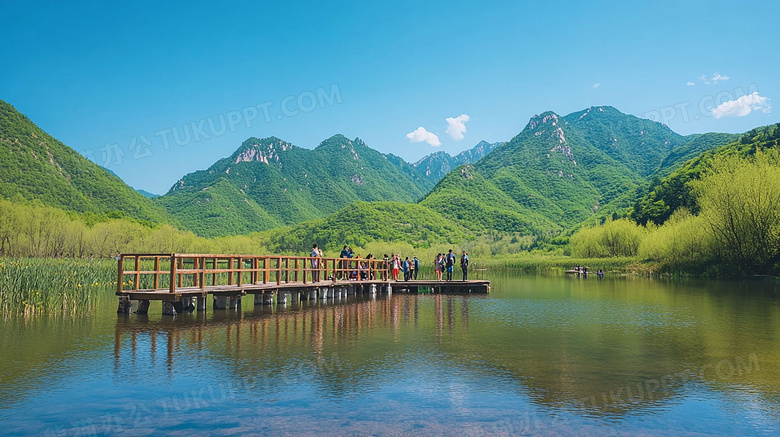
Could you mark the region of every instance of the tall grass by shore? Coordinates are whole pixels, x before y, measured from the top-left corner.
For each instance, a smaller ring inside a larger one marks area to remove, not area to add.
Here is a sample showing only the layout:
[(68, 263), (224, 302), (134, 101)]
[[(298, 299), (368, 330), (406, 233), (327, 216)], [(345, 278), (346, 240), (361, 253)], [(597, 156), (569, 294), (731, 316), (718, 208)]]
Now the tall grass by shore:
[(74, 312), (90, 310), (98, 295), (112, 292), (116, 284), (116, 261), (110, 260), (51, 259), (39, 258), (0, 258), (0, 313), (5, 314), (22, 312), (28, 314), (51, 312)]

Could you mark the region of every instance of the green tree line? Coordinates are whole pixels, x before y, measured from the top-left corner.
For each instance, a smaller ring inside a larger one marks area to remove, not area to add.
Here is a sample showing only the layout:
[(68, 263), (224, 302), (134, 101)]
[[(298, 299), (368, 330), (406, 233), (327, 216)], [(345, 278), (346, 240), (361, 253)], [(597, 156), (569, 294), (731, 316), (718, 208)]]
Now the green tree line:
[(602, 225), (581, 229), (570, 238), (571, 255), (586, 257), (637, 256), (642, 259), (658, 263), (660, 270), (721, 274), (775, 273), (780, 271), (780, 152), (774, 149), (756, 150), (750, 155), (727, 154), (713, 157), (708, 168), (701, 173), (700, 178), (689, 182), (691, 195), (697, 206), (696, 214), (681, 206), (660, 226), (650, 222), (645, 226), (626, 219), (608, 221)]
[(129, 253), (134, 252), (164, 253), (185, 252), (256, 253), (263, 250), (256, 236), (239, 236), (210, 239), (199, 237), (188, 231), (183, 231), (167, 224), (160, 225), (124, 218), (113, 218), (109, 215), (97, 216), (80, 215), (45, 205), (39, 201), (28, 202), (12, 201), (0, 198), (0, 256), (13, 257), (88, 258), (108, 258), (119, 252)]

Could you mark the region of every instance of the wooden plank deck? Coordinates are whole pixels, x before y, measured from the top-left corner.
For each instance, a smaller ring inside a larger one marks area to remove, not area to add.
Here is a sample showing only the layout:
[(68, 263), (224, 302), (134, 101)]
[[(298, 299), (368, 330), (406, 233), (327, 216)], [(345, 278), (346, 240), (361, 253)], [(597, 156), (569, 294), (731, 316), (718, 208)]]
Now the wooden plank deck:
[(200, 287), (177, 287), (172, 294), (168, 288), (129, 290), (117, 291), (116, 295), (134, 300), (178, 300), (182, 297), (200, 297), (209, 295), (220, 296), (237, 296), (250, 294), (271, 293), (282, 291), (303, 291), (327, 287), (347, 287), (367, 285), (374, 285), (381, 287), (389, 285), (394, 290), (405, 290), (417, 293), (420, 288), (427, 288), (436, 293), (488, 293), (490, 288), (490, 282), (485, 280), (453, 281), (421, 280), (399, 281), (363, 280), (361, 281), (322, 281), (305, 283), (301, 282), (278, 283), (265, 283), (234, 285), (223, 285)]

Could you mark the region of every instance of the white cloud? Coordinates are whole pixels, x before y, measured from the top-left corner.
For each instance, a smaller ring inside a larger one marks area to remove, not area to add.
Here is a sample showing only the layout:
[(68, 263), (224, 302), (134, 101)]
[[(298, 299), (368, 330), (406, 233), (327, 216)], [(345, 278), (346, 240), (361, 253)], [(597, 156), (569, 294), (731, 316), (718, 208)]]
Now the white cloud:
[(770, 99), (764, 96), (760, 96), (758, 92), (754, 92), (751, 94), (742, 96), (734, 100), (730, 100), (722, 103), (712, 110), (712, 114), (714, 118), (731, 117), (743, 117), (754, 111), (760, 110), (765, 113), (771, 113)]
[(688, 86), (695, 86), (695, 82), (691, 81), (689, 81), (685, 84)]
[(592, 86), (593, 89), (597, 89), (599, 88), (601, 84), (599, 83), (594, 83)]
[[(698, 76), (700, 80), (706, 85), (714, 85), (721, 81), (726, 81), (730, 79), (730, 77), (726, 75), (722, 75), (716, 71), (710, 79), (705, 75)], [(688, 84), (690, 87), (692, 82), (688, 82)]]
[(465, 114), (459, 116), (454, 118), (448, 116), (446, 119), (448, 126), (446, 130), (446, 133), (456, 140), (459, 141), (464, 139), (464, 134), (466, 131), (465, 122), (469, 121), (470, 117)]
[(719, 81), (726, 81), (730, 79), (730, 77), (725, 75), (720, 75), (722, 74), (715, 72), (717, 73), (714, 73), (711, 79), (713, 85), (715, 84)]
[(426, 142), (430, 145), (436, 147), (440, 146), (441, 143), (437, 135), (427, 131), (424, 127), (419, 127), (412, 132), (408, 133), (406, 136), (412, 143), (421, 142)]

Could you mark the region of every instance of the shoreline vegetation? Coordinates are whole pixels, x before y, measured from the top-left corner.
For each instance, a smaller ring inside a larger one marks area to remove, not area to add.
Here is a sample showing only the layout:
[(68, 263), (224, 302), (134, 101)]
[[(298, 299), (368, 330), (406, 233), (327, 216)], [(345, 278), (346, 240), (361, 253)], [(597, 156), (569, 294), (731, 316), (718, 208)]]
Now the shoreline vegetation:
[[(0, 314), (7, 316), (14, 314), (29, 316), (44, 314), (75, 314), (91, 310), (99, 299), (114, 294), (116, 287), (116, 261), (112, 259), (34, 258), (0, 258)], [(476, 279), (487, 279), (511, 273), (516, 274), (563, 276), (565, 271), (576, 265), (588, 266), (594, 277), (596, 269), (602, 269), (610, 276), (633, 276), (682, 278), (692, 276), (682, 273), (660, 272), (658, 264), (646, 262), (636, 257), (580, 258), (563, 255), (543, 254), (521, 254), (515, 255), (491, 256), (473, 259), (470, 268), (470, 275)], [(435, 275), (431, 263), (422, 263), (419, 279), (434, 279)]]

